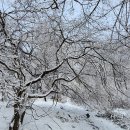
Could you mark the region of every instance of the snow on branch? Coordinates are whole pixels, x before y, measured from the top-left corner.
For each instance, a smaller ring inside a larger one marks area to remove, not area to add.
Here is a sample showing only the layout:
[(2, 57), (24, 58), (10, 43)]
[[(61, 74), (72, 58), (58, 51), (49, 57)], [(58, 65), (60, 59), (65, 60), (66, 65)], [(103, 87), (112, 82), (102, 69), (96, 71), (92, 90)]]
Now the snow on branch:
[(19, 73), (15, 70), (11, 68), (5, 63), (1, 61), (0, 60), (0, 64), (4, 66), (10, 71), (17, 73), (19, 76)]
[(39, 95), (41, 94), (30, 94), (29, 93), (28, 98), (44, 98), (48, 96), (49, 94), (53, 93), (57, 93), (57, 91), (53, 90), (53, 89), (52, 87), (49, 91), (44, 94)]
[(65, 60), (63, 60), (59, 65), (52, 69), (45, 71), (38, 77), (32, 80), (25, 84), (25, 86), (28, 86), (37, 82), (41, 80), (45, 75), (50, 73), (56, 70), (60, 67), (61, 67)]
[(68, 82), (74, 81), (73, 80), (77, 77), (75, 77), (69, 80), (63, 78), (59, 78), (55, 80), (54, 81), (52, 85), (52, 87), (49, 91), (44, 94), (38, 95), (40, 94), (32, 94), (28, 95), (28, 98), (43, 98), (48, 96), (49, 94), (54, 93), (58, 93), (55, 89), (54, 91), (54, 86), (55, 82), (60, 81), (58, 80), (62, 80)]

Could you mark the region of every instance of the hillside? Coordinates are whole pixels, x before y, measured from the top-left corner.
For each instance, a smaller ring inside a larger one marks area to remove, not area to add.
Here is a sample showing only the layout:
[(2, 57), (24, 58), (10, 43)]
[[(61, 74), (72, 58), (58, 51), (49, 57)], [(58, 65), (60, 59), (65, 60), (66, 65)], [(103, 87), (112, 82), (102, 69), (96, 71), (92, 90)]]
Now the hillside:
[[(97, 117), (97, 112), (88, 110), (87, 109), (80, 106), (75, 105), (70, 102), (62, 103), (54, 103), (50, 100), (46, 102), (45, 102), (42, 100), (36, 100), (32, 108), (27, 110), (23, 125), (21, 129), (22, 130), (67, 130), (125, 130), (110, 120), (105, 118)], [(8, 124), (11, 119), (11, 115), (13, 112), (11, 108), (7, 108), (6, 105), (6, 103), (1, 103), (0, 106), (0, 130), (8, 130)], [(126, 116), (125, 110), (121, 113), (120, 111), (115, 110), (115, 113), (119, 113), (118, 112), (122, 114), (123, 113)], [(86, 114), (88, 114), (90, 115), (89, 119)], [(122, 119), (123, 121), (123, 116)]]

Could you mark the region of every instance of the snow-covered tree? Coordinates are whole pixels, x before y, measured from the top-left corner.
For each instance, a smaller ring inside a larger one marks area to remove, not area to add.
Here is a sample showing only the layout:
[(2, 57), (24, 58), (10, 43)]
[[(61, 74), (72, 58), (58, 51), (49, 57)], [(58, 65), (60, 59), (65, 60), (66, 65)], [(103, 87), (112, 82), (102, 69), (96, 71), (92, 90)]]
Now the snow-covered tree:
[[(108, 98), (110, 103), (112, 103), (115, 96), (113, 90), (125, 95), (125, 91), (123, 86), (127, 87), (126, 82), (128, 77), (125, 73), (125, 69), (124, 62), (120, 63), (123, 49), (127, 50), (129, 48), (128, 43), (127, 44), (129, 36), (125, 37), (127, 40), (121, 38), (122, 35), (126, 35), (126, 33), (120, 34), (119, 30), (113, 31), (116, 29), (117, 23), (121, 25), (120, 16), (120, 11), (127, 2), (123, 1), (119, 4), (120, 9), (118, 13), (113, 27), (105, 22), (105, 18), (116, 7), (110, 8), (108, 2), (104, 3), (99, 0), (94, 1), (70, 0), (72, 1), (62, 0), (58, 1), (54, 0), (47, 1), (43, 0), (16, 0), (8, 11), (5, 10), (0, 12), (0, 66), (1, 64), (0, 73), (0, 82), (1, 92), (3, 99), (5, 98), (14, 109), (14, 114), (10, 123), (9, 130), (19, 130), (21, 124), (22, 124), (27, 107), (31, 99), (45, 98), (53, 92), (55, 96), (54, 98), (58, 97), (58, 94), (68, 96), (77, 101), (81, 101), (85, 104), (87, 100), (92, 101), (94, 100), (98, 102)], [(101, 6), (104, 12), (100, 14)], [(112, 36), (119, 38), (115, 40)], [(113, 28), (112, 33), (109, 31)], [(123, 24), (122, 28), (126, 26)], [(107, 36), (111, 34), (112, 37)], [(118, 51), (120, 47), (122, 50)], [(108, 8), (105, 10), (106, 5)]]

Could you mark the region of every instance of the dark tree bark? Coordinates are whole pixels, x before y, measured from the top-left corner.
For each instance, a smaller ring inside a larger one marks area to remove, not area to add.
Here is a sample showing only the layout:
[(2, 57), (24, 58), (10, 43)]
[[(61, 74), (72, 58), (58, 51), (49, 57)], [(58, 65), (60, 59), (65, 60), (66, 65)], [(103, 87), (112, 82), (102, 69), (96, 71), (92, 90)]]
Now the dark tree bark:
[(16, 112), (14, 116), (14, 122), (13, 129), (11, 130), (19, 130), (20, 117), (19, 112)]

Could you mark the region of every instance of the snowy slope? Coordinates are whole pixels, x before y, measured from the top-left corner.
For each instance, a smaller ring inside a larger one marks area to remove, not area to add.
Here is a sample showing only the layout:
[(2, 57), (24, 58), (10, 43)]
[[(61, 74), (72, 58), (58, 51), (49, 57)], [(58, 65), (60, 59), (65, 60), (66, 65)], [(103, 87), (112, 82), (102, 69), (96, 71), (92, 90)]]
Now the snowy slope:
[(8, 125), (11, 120), (13, 111), (11, 108), (6, 108), (6, 104), (8, 103), (2, 103), (4, 102), (1, 103), (0, 101), (0, 130), (8, 130)]
[[(34, 117), (37, 118), (38, 118), (38, 120), (34, 120), (34, 118), (32, 117), (30, 122), (24, 125), (23, 130), (62, 130), (123, 130), (118, 126), (111, 122), (111, 121), (96, 117), (95, 114), (95, 112), (86, 111), (83, 107), (76, 106), (69, 102), (63, 104), (61, 103), (53, 104), (53, 102), (52, 101), (44, 102), (40, 100), (37, 100), (34, 104), (35, 104), (33, 108), (37, 110), (37, 113), (33, 113)], [(26, 116), (25, 122), (27, 122), (29, 119), (30, 121), (29, 116)], [(86, 114), (88, 113), (91, 115), (90, 118), (87, 118)], [(30, 114), (32, 113), (27, 113)]]
[[(85, 108), (77, 106), (69, 102), (65, 103), (58, 103), (56, 104), (51, 101), (52, 100), (45, 102), (42, 100), (38, 100), (34, 102), (33, 108), (32, 110), (28, 109), (24, 121), (23, 125), (21, 129), (22, 130), (124, 130), (121, 128), (112, 122), (112, 121), (101, 118), (99, 118), (95, 116), (95, 112), (86, 111)], [(11, 119), (11, 115), (13, 112), (11, 108), (5, 108), (5, 103), (1, 103), (0, 106), (0, 130), (8, 130), (8, 124)], [(88, 113), (90, 114), (90, 118), (87, 118), (86, 114)]]

